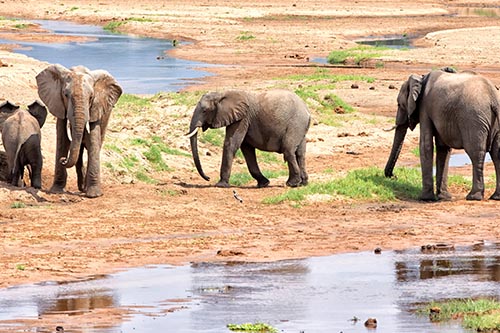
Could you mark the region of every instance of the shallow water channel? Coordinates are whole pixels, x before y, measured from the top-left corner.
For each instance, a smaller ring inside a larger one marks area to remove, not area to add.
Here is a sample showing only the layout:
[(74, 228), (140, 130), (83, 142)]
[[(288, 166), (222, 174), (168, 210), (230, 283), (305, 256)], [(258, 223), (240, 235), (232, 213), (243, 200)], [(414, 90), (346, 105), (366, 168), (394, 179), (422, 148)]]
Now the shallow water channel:
[[(160, 332), (166, 331), (180, 333), (217, 332), (231, 332), (225, 326), (230, 323), (264, 322), (274, 326), (281, 332), (360, 332), (369, 331), (363, 324), (368, 317), (375, 317), (378, 322), (377, 332), (465, 332), (457, 323), (445, 324), (432, 324), (427, 317), (414, 313), (420, 304), (434, 300), (487, 296), (500, 298), (500, 245), (490, 243), (482, 243), (473, 246), (444, 250), (423, 251), (419, 248), (405, 251), (389, 251), (378, 254), (368, 252), (265, 263), (205, 263), (179, 267), (165, 266), (144, 267), (104, 276), (93, 276), (81, 281), (61, 283), (49, 282), (14, 287), (0, 290), (0, 330), (16, 331), (13, 322), (66, 314), (72, 319), (100, 308), (113, 308), (132, 312), (119, 323), (107, 327), (89, 322), (82, 324), (78, 321), (71, 327), (66, 322), (64, 328), (70, 332)], [(46, 332), (49, 328), (39, 327), (35, 332)]]
[(14, 51), (44, 61), (61, 64), (67, 68), (78, 65), (83, 65), (92, 70), (97, 69), (105, 69), (115, 77), (126, 93), (139, 94), (154, 94), (161, 91), (177, 91), (186, 86), (196, 84), (196, 80), (211, 74), (205, 71), (197, 70), (196, 68), (212, 66), (208, 64), (188, 61), (171, 57), (164, 52), (173, 49), (172, 41), (152, 38), (146, 38), (108, 32), (99, 26), (85, 25), (62, 21), (40, 20), (42, 21), (33, 21), (55, 34), (89, 37), (92, 41), (85, 42), (51, 43), (15, 42), (23, 47)]

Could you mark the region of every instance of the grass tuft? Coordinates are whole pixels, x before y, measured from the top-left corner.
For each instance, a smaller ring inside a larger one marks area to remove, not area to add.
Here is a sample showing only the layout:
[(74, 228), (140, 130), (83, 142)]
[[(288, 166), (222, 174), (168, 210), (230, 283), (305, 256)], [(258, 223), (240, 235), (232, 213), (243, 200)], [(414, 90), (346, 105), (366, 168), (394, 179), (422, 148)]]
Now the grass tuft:
[(268, 324), (257, 322), (259, 323), (255, 323), (233, 324), (229, 324), (227, 325), (228, 329), (232, 331), (247, 332), (260, 332), (273, 333), (277, 333), (278, 331), (277, 329)]
[(358, 65), (362, 62), (370, 59), (377, 58), (383, 55), (383, 51), (389, 50), (387, 47), (377, 46), (374, 47), (370, 46), (361, 45), (356, 47), (344, 50), (335, 50), (331, 51), (327, 58), (327, 62), (331, 64), (345, 64), (349, 58), (352, 60), (354, 64)]
[[(376, 167), (351, 170), (345, 177), (325, 182), (317, 183), (310, 183), (308, 186), (290, 189), (279, 195), (265, 198), (263, 202), (267, 204), (276, 204), (288, 201), (296, 201), (300, 202), (305, 201), (308, 197), (316, 195), (326, 195), (331, 197), (332, 199), (339, 196), (350, 199), (382, 202), (391, 201), (398, 199), (407, 200), (417, 200), (421, 192), (421, 174), (419, 169), (413, 168), (395, 168), (395, 178), (389, 178), (385, 177), (382, 170)], [(469, 184), (471, 182), (460, 176), (454, 176), (449, 178), (450, 184)]]
[(442, 322), (452, 320), (461, 320), (463, 328), (480, 332), (493, 332), (500, 329), (500, 302), (490, 299), (456, 299), (443, 302), (432, 302), (427, 305), (421, 310), (419, 310), (419, 314), (427, 314), (432, 322)]

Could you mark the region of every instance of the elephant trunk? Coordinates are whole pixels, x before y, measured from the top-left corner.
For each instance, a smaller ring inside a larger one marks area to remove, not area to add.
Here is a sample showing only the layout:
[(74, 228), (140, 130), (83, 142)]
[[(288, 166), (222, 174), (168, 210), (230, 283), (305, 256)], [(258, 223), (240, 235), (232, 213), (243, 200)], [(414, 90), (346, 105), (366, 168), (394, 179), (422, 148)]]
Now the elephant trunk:
[(194, 112), (191, 120), (189, 133), (191, 149), (194, 162), (197, 170), (201, 177), (207, 181), (211, 180), (203, 171), (200, 161), (199, 156), (197, 144), (197, 129), (202, 126), (201, 122), (197, 120), (201, 111), (198, 104)]
[(74, 117), (72, 121), (70, 116), (71, 133), (72, 139), (69, 151), (68, 157), (63, 157), (60, 159), (60, 163), (67, 168), (73, 167), (76, 163), (79, 157), (81, 146), (87, 120), (85, 114), (84, 107), (75, 108)]
[(406, 124), (404, 125), (398, 125), (396, 128), (395, 134), (390, 156), (386, 164), (384, 172), (386, 177), (392, 177), (394, 168), (402, 148), (404, 139), (406, 135), (408, 129), (408, 125)]

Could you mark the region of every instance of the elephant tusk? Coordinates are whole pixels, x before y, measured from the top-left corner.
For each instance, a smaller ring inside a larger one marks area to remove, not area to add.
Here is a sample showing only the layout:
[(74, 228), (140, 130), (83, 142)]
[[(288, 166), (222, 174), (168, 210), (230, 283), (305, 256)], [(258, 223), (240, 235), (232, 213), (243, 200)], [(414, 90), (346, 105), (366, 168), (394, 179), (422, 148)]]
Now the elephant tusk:
[(71, 129), (70, 125), (71, 126), (69, 122), (68, 121), (67, 128), (67, 135), (70, 141), (72, 141)]
[(187, 138), (190, 138), (196, 134), (198, 130), (198, 127), (196, 127), (193, 131), (187, 134), (186, 135)]
[(87, 121), (85, 127), (88, 133), (90, 134), (90, 123), (88, 122)]
[(389, 132), (395, 130), (397, 127), (397, 125), (394, 125), (394, 126), (388, 129), (383, 129), (383, 131)]

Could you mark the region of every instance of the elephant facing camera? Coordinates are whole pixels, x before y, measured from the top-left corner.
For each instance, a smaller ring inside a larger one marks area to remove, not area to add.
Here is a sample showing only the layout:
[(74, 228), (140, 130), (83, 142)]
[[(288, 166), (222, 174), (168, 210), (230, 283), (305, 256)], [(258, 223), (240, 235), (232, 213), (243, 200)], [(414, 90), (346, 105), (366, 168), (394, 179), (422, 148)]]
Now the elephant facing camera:
[(255, 93), (237, 90), (230, 90), (223, 92), (211, 92), (202, 96), (195, 108), (190, 123), (189, 134), (192, 154), (196, 168), (201, 177), (208, 181), (210, 180), (201, 167), (198, 151), (197, 140), (197, 134), (199, 127), (203, 130), (226, 127), (219, 181), (216, 187), (229, 187), (229, 181), (233, 160), (237, 150), (241, 149), (251, 176), (256, 180), (258, 187), (267, 187), (270, 182), (262, 173), (257, 162), (256, 149), (264, 151), (282, 153), (288, 165), (289, 175), (286, 185), (293, 187), (307, 185), (308, 181), (305, 158), (306, 150), (306, 135), (308, 131), (311, 118), (310, 113), (304, 101), (295, 94), (286, 90), (272, 90), (261, 93)]
[(41, 151), (41, 129), (46, 119), (47, 113), (46, 107), (37, 101), (34, 102), (28, 106), (27, 110), (21, 109), (16, 105), (6, 101), (0, 105), (0, 114), (11, 114), (4, 122), (2, 128), (2, 142), (4, 146), (8, 170), (6, 180), (15, 186), (21, 187), (25, 185), (24, 176), (26, 167), (28, 171), (32, 187), (39, 189), (41, 188), (41, 176), (43, 163), (43, 159)]
[[(90, 70), (83, 66), (78, 66), (68, 69), (63, 66), (56, 64), (50, 65), (36, 76), (39, 96), (47, 106), (50, 113), (57, 118), (56, 129), (56, 137), (57, 141), (54, 180), (50, 192), (55, 193), (62, 193), (66, 187), (67, 175), (67, 168), (76, 167), (78, 189), (88, 197), (93, 198), (102, 195), (100, 172), (100, 152), (112, 110), (122, 93), (122, 89), (111, 75), (105, 70)], [(85, 169), (83, 155), (85, 148), (87, 152), (87, 164)], [(68, 123), (71, 130), (70, 138), (67, 133)]]

